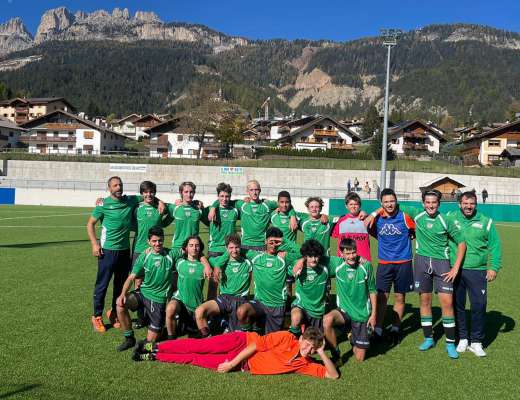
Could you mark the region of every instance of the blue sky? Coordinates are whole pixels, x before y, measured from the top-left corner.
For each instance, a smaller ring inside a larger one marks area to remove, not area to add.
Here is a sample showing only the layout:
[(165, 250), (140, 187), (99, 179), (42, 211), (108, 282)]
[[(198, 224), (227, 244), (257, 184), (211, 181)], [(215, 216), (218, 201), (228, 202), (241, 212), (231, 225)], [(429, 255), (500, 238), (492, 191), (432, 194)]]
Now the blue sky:
[(327, 39), (341, 41), (376, 35), (381, 27), (394, 27), (409, 30), (435, 23), (449, 23), (460, 22), (482, 24), (513, 31), (520, 32), (520, 0), (449, 0), (435, 0), (431, 1), (415, 0), (374, 0), (370, 1), (350, 0), (309, 1), (305, 0), (267, 0), (255, 2), (240, 0), (158, 0), (136, 1), (97, 0), (83, 1), (55, 0), (0, 0), (0, 23), (19, 15), (30, 31), (34, 33), (39, 23), (41, 15), (46, 9), (63, 6), (74, 12), (78, 10), (91, 11), (101, 8), (111, 10), (116, 7), (127, 8), (133, 13), (137, 10), (155, 11), (165, 22), (178, 21), (204, 24), (211, 28), (228, 34), (242, 36), (255, 39), (284, 38)]

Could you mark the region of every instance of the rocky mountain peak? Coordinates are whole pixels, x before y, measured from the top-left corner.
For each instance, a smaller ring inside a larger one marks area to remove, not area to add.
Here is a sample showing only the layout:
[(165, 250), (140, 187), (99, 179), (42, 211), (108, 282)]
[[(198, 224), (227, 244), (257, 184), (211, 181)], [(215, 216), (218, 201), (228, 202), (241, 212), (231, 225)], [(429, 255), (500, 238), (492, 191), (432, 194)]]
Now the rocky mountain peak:
[(32, 39), (32, 35), (28, 32), (20, 17), (15, 18), (11, 19), (5, 23), (0, 25), (0, 35), (15, 35), (24, 36), (28, 37)]
[(125, 19), (127, 20), (130, 18), (130, 14), (128, 8), (121, 9), (119, 8), (115, 8), (112, 12), (112, 17), (115, 18)]
[(34, 40), (39, 43), (47, 39), (52, 39), (52, 35), (58, 34), (68, 28), (74, 23), (75, 19), (74, 15), (65, 7), (60, 7), (46, 11), (43, 15)]
[(158, 15), (153, 12), (138, 11), (135, 13), (134, 20), (136, 21), (145, 22), (152, 23), (150, 22), (155, 22), (162, 23), (161, 19), (158, 16)]

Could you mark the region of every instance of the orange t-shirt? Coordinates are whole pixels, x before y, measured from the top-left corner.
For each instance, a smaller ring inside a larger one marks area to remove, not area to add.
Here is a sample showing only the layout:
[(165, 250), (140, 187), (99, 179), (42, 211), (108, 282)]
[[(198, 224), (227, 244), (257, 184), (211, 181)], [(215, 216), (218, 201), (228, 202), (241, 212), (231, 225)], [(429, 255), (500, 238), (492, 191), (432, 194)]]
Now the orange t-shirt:
[(317, 363), (310, 357), (302, 357), (299, 353), (299, 346), (298, 341), (291, 332), (284, 331), (280, 331), (261, 336), (253, 332), (247, 333), (247, 345), (256, 343), (256, 353), (247, 360), (251, 374), (262, 374), (267, 375), (276, 374), (295, 373), (313, 376), (321, 378), (325, 378), (326, 370), (325, 366)]

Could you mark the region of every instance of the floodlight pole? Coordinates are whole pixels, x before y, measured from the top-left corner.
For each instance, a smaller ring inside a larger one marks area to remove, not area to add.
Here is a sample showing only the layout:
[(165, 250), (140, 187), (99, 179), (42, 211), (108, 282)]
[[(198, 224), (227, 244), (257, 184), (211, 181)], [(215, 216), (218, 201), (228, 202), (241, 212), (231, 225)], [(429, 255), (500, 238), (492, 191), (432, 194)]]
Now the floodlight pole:
[(388, 140), (388, 119), (389, 97), (390, 70), (391, 48), (397, 44), (397, 40), (402, 31), (395, 29), (382, 29), (381, 34), (383, 37), (383, 45), (387, 47), (387, 59), (386, 82), (385, 90), (384, 111), (383, 136), (382, 145), (381, 170), (380, 183), (380, 190), (386, 189), (386, 172), (387, 162)]

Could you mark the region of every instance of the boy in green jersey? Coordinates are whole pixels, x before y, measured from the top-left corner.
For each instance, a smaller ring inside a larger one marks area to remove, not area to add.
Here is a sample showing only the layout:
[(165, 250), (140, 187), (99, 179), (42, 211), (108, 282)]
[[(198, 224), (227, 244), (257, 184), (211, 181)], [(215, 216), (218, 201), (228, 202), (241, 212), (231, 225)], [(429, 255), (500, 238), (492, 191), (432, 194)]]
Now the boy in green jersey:
[(188, 237), (193, 236), (197, 236), (199, 233), (199, 223), (201, 220), (203, 213), (201, 203), (198, 201), (194, 201), (196, 186), (193, 182), (183, 182), (179, 187), (179, 191), (181, 198), (176, 204), (168, 204), (167, 208), (170, 216), (174, 221), (175, 226), (174, 230), (174, 234), (172, 242), (172, 248), (178, 249), (182, 248), (183, 244)]
[(229, 322), (229, 330), (234, 331), (238, 329), (238, 321), (236, 317), (237, 308), (248, 300), (251, 277), (252, 266), (251, 262), (240, 254), (240, 248), (241, 244), (240, 237), (236, 234), (232, 234), (227, 237), (225, 242), (227, 251), (223, 254), (217, 257), (210, 258), (209, 261), (213, 268), (214, 276), (220, 280), (220, 293), (214, 300), (210, 300), (197, 307), (195, 314), (197, 326), (202, 337), (207, 337), (211, 333), (208, 324), (208, 318), (220, 315), (227, 318)]
[(296, 297), (291, 306), (291, 324), (289, 331), (299, 338), (302, 332), (302, 325), (315, 327), (322, 331), (323, 329), (323, 317), (325, 310), (327, 291), (327, 285), (330, 275), (328, 267), (323, 265), (320, 262), (324, 254), (324, 249), (318, 240), (310, 239), (304, 242), (300, 250), (303, 258), (288, 272), (296, 278)]
[(218, 209), (212, 221), (208, 221), (207, 217), (211, 207), (204, 209), (203, 222), (205, 223), (209, 223), (209, 234), (208, 257), (217, 257), (223, 254), (226, 250), (226, 238), (236, 232), (236, 223), (240, 216), (240, 212), (231, 201), (232, 187), (228, 184), (222, 182), (217, 185), (216, 189), (218, 198)]
[[(124, 338), (123, 343), (117, 347), (117, 351), (123, 351), (133, 347), (136, 343), (128, 310), (135, 311), (141, 310), (148, 323), (147, 342), (156, 342), (164, 326), (166, 304), (172, 281), (172, 275), (176, 260), (183, 254), (179, 251), (163, 248), (164, 234), (162, 227), (151, 227), (148, 232), (148, 247), (137, 259), (130, 274), (124, 284), (120, 295), (117, 299), (117, 312)], [(130, 288), (137, 278), (143, 279), (139, 289), (129, 293)]]
[[(270, 221), (271, 221), (271, 226), (275, 227), (281, 230), (283, 234), (284, 241), (290, 241), (294, 243), (296, 242), (297, 234), (297, 230), (292, 230), (290, 221), (291, 217), (289, 214), (292, 209), (291, 198), (290, 193), (284, 190), (278, 193), (278, 205), (277, 212), (272, 213)], [(299, 219), (296, 217), (297, 223)]]
[[(87, 223), (87, 231), (92, 247), (92, 253), (98, 260), (98, 269), (93, 297), (94, 309), (92, 320), (92, 325), (96, 331), (102, 333), (106, 331), (102, 317), (105, 297), (110, 281), (114, 275), (112, 305), (111, 310), (107, 310), (107, 315), (114, 328), (119, 326), (116, 314), (116, 299), (121, 295), (121, 290), (131, 268), (130, 249), (130, 231), (133, 225), (133, 210), (142, 200), (142, 196), (131, 196), (123, 195), (123, 183), (120, 177), (114, 176), (109, 179), (107, 185), (110, 196), (104, 199), (102, 204), (96, 205)], [(101, 221), (101, 234), (99, 244), (96, 237), (95, 226), (98, 221)]]
[(371, 263), (357, 254), (355, 239), (344, 238), (340, 241), (339, 246), (342, 257), (331, 257), (327, 259), (326, 264), (330, 270), (331, 275), (336, 277), (337, 308), (326, 314), (323, 319), (323, 325), (326, 339), (331, 348), (332, 360), (340, 364), (340, 353), (334, 328), (338, 326), (344, 327), (347, 331), (351, 329), (351, 344), (355, 358), (359, 361), (364, 361), (369, 344), (369, 330), (375, 328), (377, 308), (377, 294), (375, 284), (375, 277)]
[[(448, 212), (448, 219), (456, 224), (464, 234), (467, 247), (461, 270), (454, 283), (454, 294), (457, 328), (460, 340), (457, 348), (458, 352), (470, 351), (480, 357), (487, 356), (482, 346), (485, 334), (485, 319), (487, 300), (487, 283), (494, 281), (501, 266), (501, 248), (500, 239), (492, 219), (477, 211), (477, 196), (473, 190), (462, 194), (459, 199), (460, 210)], [(466, 321), (466, 313), (465, 306), (468, 294), (471, 306), (471, 333), (469, 336)], [(456, 261), (457, 243), (450, 239), (450, 261), (453, 265)], [(488, 266), (488, 257), (491, 261)]]
[(282, 244), (283, 234), (278, 228), (270, 227), (266, 232), (266, 237), (265, 241), (266, 251), (262, 252), (251, 250), (246, 251), (244, 256), (252, 262), (253, 277), (255, 288), (254, 300), (241, 305), (237, 311), (237, 317), (242, 330), (250, 330), (253, 320), (260, 325), (265, 324), (265, 333), (271, 333), (282, 329), (285, 313), (285, 304), (287, 297), (286, 279), (288, 274), (288, 266), (301, 257), (298, 249), (284, 244), (288, 248), (288, 252), (281, 252), (280, 248)]
[[(433, 289), (437, 292), (442, 311), (442, 321), (446, 338), (446, 350), (449, 357), (455, 359), (459, 357), (455, 347), (455, 320), (453, 306), (453, 282), (457, 276), (466, 250), (466, 245), (463, 234), (455, 223), (439, 212), (440, 201), (443, 195), (437, 190), (429, 190), (422, 193), (423, 209), (405, 206), (400, 206), (401, 209), (414, 219), (416, 226), (416, 250), (414, 262), (414, 271), (415, 291), (419, 293), (420, 299), (420, 306), (421, 324), (425, 339), (419, 347), (419, 351), (425, 351), (434, 347), (432, 323), (432, 295)], [(451, 239), (456, 243), (456, 255), (452, 267), (450, 268), (449, 240)], [(381, 207), (369, 216), (367, 224), (371, 223), (373, 217), (382, 211)]]
[(182, 250), (186, 256), (177, 260), (176, 265), (178, 276), (177, 288), (173, 294), (171, 300), (167, 305), (166, 310), (166, 325), (168, 333), (168, 339), (174, 339), (179, 335), (178, 322), (182, 323), (185, 328), (192, 329), (196, 327), (195, 320), (195, 311), (197, 307), (203, 303), (203, 289), (205, 280), (210, 278), (212, 274), (211, 267), (203, 255), (204, 244), (199, 236), (191, 236), (186, 238), (182, 246)]
[(297, 213), (297, 215), (300, 219), (299, 229), (304, 233), (304, 242), (311, 239), (318, 240), (324, 249), (325, 253), (324, 255), (328, 256), (330, 252), (330, 239), (332, 230), (334, 226), (334, 222), (324, 222), (323, 219), (322, 209), (324, 204), (322, 199), (318, 197), (310, 197), (304, 202), (309, 213)]
[[(240, 212), (242, 240), (242, 249), (249, 250), (261, 251), (265, 250), (265, 233), (270, 223), (272, 213), (278, 208), (278, 202), (267, 200), (260, 198), (261, 188), (259, 182), (255, 180), (249, 180), (246, 188), (248, 197), (248, 201), (242, 200), (235, 200), (234, 205)], [(289, 212), (291, 229), (295, 231), (298, 226), (295, 211), (291, 208)], [(218, 206), (218, 201), (212, 205), (208, 218), (212, 222), (216, 215), (216, 209)]]

